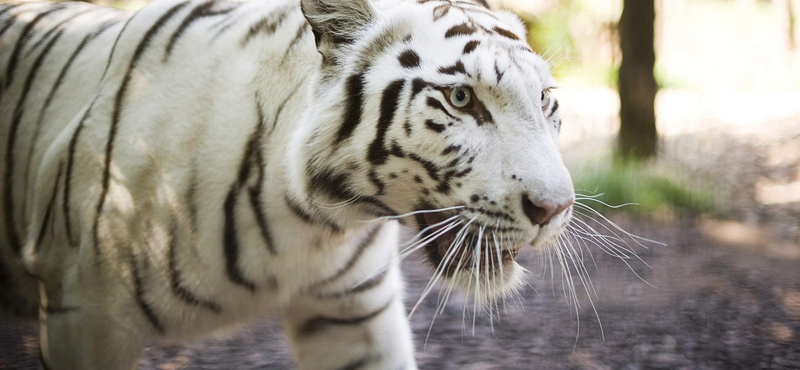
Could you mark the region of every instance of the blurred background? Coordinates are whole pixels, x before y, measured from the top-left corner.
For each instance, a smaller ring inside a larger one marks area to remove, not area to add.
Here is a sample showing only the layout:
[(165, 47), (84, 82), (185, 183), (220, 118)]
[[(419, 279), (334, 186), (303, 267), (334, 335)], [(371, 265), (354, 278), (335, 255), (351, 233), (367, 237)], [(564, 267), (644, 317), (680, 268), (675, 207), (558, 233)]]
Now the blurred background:
[[(412, 318), (421, 369), (800, 369), (800, 22), (800, 0), (494, 0), (492, 5), (517, 12), (529, 27), (530, 46), (549, 61), (560, 84), (556, 92), (562, 112), (562, 152), (574, 179), (579, 200), (570, 238), (559, 251), (523, 253), (518, 260), (531, 271), (530, 287), (501, 305), (493, 316), (470, 314), (467, 300), (455, 298), (437, 311), (437, 291), (431, 294)], [(147, 348), (140, 369), (292, 369), (291, 356), (274, 319), (232, 334), (192, 344), (154, 343)], [(24, 323), (0, 323), (0, 369), (35, 369), (37, 351), (36, 328)], [(409, 283), (408, 304), (415, 303), (431, 274), (413, 257), (403, 266)], [(97, 1), (129, 9), (141, 8), (145, 1)]]

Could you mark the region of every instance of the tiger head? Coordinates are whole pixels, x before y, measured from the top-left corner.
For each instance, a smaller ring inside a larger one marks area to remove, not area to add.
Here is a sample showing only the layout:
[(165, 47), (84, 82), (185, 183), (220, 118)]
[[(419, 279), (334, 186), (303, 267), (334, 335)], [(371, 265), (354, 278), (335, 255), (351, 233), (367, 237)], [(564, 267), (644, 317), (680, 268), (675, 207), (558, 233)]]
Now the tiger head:
[(334, 218), (355, 221), (382, 215), (411, 215), (399, 219), (420, 231), (411, 247), (423, 249), (437, 274), (482, 301), (498, 298), (520, 284), (522, 269), (513, 259), (524, 245), (542, 248), (557, 239), (570, 220), (574, 193), (571, 179), (559, 152), (558, 136), (561, 122), (555, 97), (550, 94), (555, 85), (546, 62), (526, 45), (524, 25), (511, 13), (490, 11), (479, 3), (446, 0), (380, 1), (373, 4), (367, 0), (302, 0), (302, 10), (312, 28), (320, 58), (320, 71), (311, 94), (313, 101), (294, 140), (303, 184), (310, 202)]

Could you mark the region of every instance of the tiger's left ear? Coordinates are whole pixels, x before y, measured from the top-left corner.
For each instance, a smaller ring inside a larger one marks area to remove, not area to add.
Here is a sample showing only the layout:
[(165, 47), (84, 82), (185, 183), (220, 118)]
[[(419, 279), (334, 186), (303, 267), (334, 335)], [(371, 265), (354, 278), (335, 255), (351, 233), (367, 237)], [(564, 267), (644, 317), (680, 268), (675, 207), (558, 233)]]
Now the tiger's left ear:
[(317, 47), (320, 53), (327, 59), (340, 45), (353, 43), (359, 32), (374, 21), (376, 12), (369, 0), (301, 0), (301, 8), (304, 15), (311, 27), (314, 34)]
[(527, 37), (527, 29), (525, 25), (521, 19), (515, 14), (507, 10), (501, 10), (495, 12), (501, 22), (505, 23), (509, 28), (510, 26), (512, 32), (516, 34), (521, 40), (525, 40)]

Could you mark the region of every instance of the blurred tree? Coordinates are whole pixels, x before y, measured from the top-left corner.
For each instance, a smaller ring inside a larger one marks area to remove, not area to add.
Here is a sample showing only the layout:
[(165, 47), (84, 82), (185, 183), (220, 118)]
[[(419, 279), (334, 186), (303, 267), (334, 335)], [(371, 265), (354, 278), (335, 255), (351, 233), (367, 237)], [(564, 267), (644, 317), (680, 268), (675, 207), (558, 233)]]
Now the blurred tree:
[(618, 140), (617, 156), (621, 158), (647, 158), (655, 155), (657, 148), (657, 135), (654, 103), (658, 87), (654, 75), (655, 56), (654, 43), (655, 0), (624, 0), (622, 13), (618, 27), (622, 57), (619, 73), (620, 118), (621, 122)]

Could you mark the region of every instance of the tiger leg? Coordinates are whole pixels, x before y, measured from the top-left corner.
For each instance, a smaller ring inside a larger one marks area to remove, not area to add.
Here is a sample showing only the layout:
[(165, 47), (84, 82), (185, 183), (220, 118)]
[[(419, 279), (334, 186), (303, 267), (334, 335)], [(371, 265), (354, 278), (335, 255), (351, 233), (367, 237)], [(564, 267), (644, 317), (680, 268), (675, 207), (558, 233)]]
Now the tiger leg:
[[(284, 320), (296, 359), (302, 370), (342, 369), (416, 369), (410, 328), (403, 302), (403, 283), (395, 252), (397, 225), (385, 225), (375, 243), (351, 267), (352, 273), (343, 274), (338, 280), (328, 281), (293, 301), (284, 314)], [(374, 271), (388, 262), (390, 266), (384, 271), (378, 272)]]
[(40, 283), (40, 365), (40, 369), (51, 370), (136, 369), (147, 334), (146, 323), (136, 322), (137, 312), (125, 312), (124, 306), (135, 307), (136, 302), (93, 302), (77, 300), (67, 300), (81, 304), (52, 306), (48, 300), (48, 294), (44, 283)]

